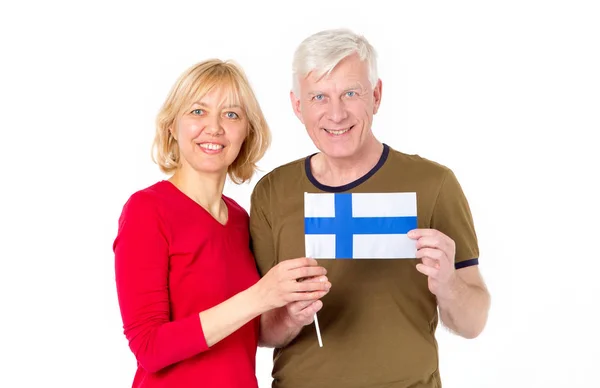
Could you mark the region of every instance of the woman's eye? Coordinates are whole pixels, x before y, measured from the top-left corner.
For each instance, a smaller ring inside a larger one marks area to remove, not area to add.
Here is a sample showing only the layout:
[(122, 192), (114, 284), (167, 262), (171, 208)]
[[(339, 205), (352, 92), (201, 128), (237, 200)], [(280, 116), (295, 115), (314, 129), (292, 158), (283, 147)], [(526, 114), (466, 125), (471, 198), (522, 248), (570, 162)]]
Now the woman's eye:
[(201, 115), (205, 112), (204, 111), (203, 109), (196, 109), (191, 112), (191, 113), (195, 115)]
[(238, 113), (232, 112), (227, 112), (226, 115), (227, 118), (232, 119), (236, 119), (240, 117), (236, 114)]

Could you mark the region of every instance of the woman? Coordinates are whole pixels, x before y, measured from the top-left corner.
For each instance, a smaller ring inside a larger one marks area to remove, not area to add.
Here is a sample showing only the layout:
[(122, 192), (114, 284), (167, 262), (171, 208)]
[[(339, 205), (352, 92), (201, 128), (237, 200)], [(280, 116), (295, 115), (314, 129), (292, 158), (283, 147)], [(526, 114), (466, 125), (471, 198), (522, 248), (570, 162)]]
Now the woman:
[(154, 159), (162, 171), (173, 175), (133, 194), (124, 205), (114, 243), (116, 282), (125, 335), (138, 362), (133, 387), (257, 387), (255, 360), (259, 329), (259, 315), (293, 301), (316, 299), (325, 295), (330, 285), (325, 276), (326, 271), (311, 259), (286, 260), (260, 279), (249, 247), (248, 214), (243, 208), (222, 193), (227, 175), (236, 183), (247, 181), (255, 171), (256, 164), (268, 147), (270, 134), (257, 100), (242, 70), (233, 64), (209, 59), (192, 67), (179, 78), (159, 113), (154, 148)]

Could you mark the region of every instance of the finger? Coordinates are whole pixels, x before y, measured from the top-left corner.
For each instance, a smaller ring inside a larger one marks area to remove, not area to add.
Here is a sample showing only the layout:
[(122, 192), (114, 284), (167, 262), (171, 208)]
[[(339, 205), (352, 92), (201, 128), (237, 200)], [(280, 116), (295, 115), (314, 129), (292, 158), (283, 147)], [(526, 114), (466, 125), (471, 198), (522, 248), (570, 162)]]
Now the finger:
[(417, 256), (422, 256), (416, 258), (420, 258), (423, 264), (434, 268), (439, 269), (446, 266), (448, 260), (443, 251), (439, 250), (432, 250), (432, 252), (428, 255), (419, 254), (419, 251), (417, 251)]
[(326, 281), (322, 282), (298, 282), (294, 284), (293, 291), (298, 292), (303, 292), (324, 291), (328, 291), (331, 287), (331, 283)]
[(418, 239), (422, 237), (433, 237), (438, 235), (442, 233), (435, 229), (422, 228), (418, 228), (412, 230), (408, 232), (407, 236), (412, 239)]
[(287, 304), (287, 308), (290, 315), (296, 315), (300, 314), (305, 313), (310, 315), (315, 313), (320, 310), (323, 305), (321, 301), (317, 299), (318, 300), (311, 300), (294, 302)]
[(317, 300), (314, 302), (305, 309), (302, 312), (312, 317), (312, 316), (322, 309), (323, 305), (323, 303), (321, 300)]
[(286, 307), (289, 313), (294, 315), (305, 309), (311, 305), (312, 304), (316, 302), (315, 300), (305, 300), (307, 301), (302, 301), (292, 302), (286, 305)]
[[(418, 240), (416, 245), (418, 250), (426, 248), (431, 248), (439, 250), (444, 256), (449, 258), (454, 256), (454, 244), (452, 240), (446, 238), (442, 239), (433, 238), (425, 237)], [(442, 259), (442, 257), (439, 258)]]
[(305, 282), (309, 283), (312, 282), (316, 282), (320, 283), (328, 281), (328, 280), (327, 276), (323, 275), (319, 275), (321, 276), (312, 276), (304, 278), (301, 278), (296, 281), (301, 282)]
[[(425, 248), (417, 250), (416, 257), (422, 259), (422, 263), (426, 265), (446, 272), (454, 268), (454, 264), (451, 257), (449, 257), (446, 251), (439, 249)], [(435, 261), (436, 263), (432, 265), (431, 261)]]
[(302, 316), (311, 320), (315, 314), (322, 309), (323, 304), (321, 300), (317, 300), (312, 302), (309, 305), (303, 309), (299, 310), (295, 315), (298, 316)]
[(444, 245), (443, 240), (438, 237), (437, 237), (425, 236), (427, 237), (423, 237), (419, 238), (416, 242), (416, 245), (417, 249), (427, 248), (442, 249)]
[(311, 258), (301, 257), (303, 258), (298, 258), (286, 260), (280, 263), (280, 264), (284, 270), (292, 270), (296, 268), (298, 268), (310, 266), (317, 266), (318, 264), (317, 260)]
[(325, 268), (320, 266), (306, 266), (298, 268), (292, 269), (286, 272), (285, 276), (290, 279), (294, 279), (294, 280), (307, 278), (325, 275), (327, 272)]
[(423, 238), (428, 238), (438, 239), (442, 245), (447, 246), (451, 249), (454, 244), (454, 242), (450, 237), (443, 233), (435, 229), (415, 229), (408, 232), (408, 237), (412, 239), (419, 240)]
[(416, 269), (421, 273), (429, 277), (433, 278), (437, 278), (437, 273), (438, 275), (439, 270), (429, 266), (420, 263), (416, 265)]
[[(320, 311), (323, 305), (321, 301), (317, 300), (318, 301), (313, 301), (307, 306), (301, 310), (294, 313), (290, 313), (290, 317), (296, 322), (301, 325), (307, 325), (312, 323), (314, 319), (315, 314)], [(295, 302), (298, 303), (305, 303), (303, 302)]]
[(443, 259), (439, 261), (440, 266), (440, 270), (444, 272), (445, 273), (450, 272), (454, 270), (454, 264), (453, 259), (447, 256), (445, 254)]
[(296, 292), (291, 294), (286, 298), (288, 303), (291, 302), (315, 300), (319, 299), (326, 295), (329, 291), (314, 291), (310, 292)]
[[(302, 278), (297, 279), (298, 282), (311, 281), (326, 281), (327, 279), (327, 277), (323, 275), (324, 276), (314, 276), (310, 277)], [(321, 280), (322, 279), (324, 280)]]
[(424, 258), (428, 258), (434, 260), (441, 260), (446, 256), (444, 252), (442, 250), (433, 248), (422, 248), (417, 250), (416, 254), (416, 258), (420, 259)]
[(430, 267), (438, 269), (440, 268), (440, 264), (438, 260), (436, 260), (426, 257), (425, 257), (421, 259), (423, 264)]

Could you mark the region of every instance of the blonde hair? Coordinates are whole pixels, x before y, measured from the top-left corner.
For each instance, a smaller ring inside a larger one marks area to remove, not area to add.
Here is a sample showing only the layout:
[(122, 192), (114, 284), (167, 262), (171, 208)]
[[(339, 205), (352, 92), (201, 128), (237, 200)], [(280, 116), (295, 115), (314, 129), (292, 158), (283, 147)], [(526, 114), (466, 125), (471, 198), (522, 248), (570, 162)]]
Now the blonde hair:
[(329, 73), (337, 66), (340, 61), (349, 56), (356, 53), (362, 61), (366, 61), (369, 67), (369, 80), (373, 88), (378, 82), (377, 59), (377, 55), (375, 50), (365, 37), (357, 34), (348, 29), (331, 29), (318, 32), (308, 37), (300, 43), (294, 54), (293, 60), (292, 71), (293, 78), (292, 83), (292, 90), (297, 96), (299, 93), (299, 77), (306, 77), (310, 72), (315, 71), (319, 77)]
[(239, 184), (249, 180), (257, 169), (256, 163), (263, 157), (271, 142), (270, 130), (249, 81), (240, 66), (231, 61), (224, 61), (217, 59), (209, 59), (196, 64), (185, 71), (176, 82), (159, 112), (156, 121), (156, 133), (152, 148), (152, 158), (163, 173), (173, 173), (180, 165), (180, 155), (178, 145), (170, 130), (180, 116), (196, 102), (200, 100), (214, 88), (224, 88), (228, 90), (231, 104), (240, 104), (248, 119), (248, 133), (235, 160), (228, 168), (228, 175), (233, 182)]

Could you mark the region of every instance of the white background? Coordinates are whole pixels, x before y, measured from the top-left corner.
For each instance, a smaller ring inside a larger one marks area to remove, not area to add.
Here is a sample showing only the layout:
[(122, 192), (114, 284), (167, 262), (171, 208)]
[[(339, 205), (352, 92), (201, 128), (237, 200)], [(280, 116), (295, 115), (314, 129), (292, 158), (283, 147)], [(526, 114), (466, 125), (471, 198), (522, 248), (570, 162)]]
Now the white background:
[[(262, 172), (248, 185), (226, 187), (226, 193), (248, 208), (250, 191), (258, 178), (278, 165), (314, 152), (313, 146), (291, 109), (288, 98), (292, 51), (303, 38), (323, 28), (348, 27), (366, 35), (378, 51), (384, 98), (373, 127), (378, 138), (395, 148), (434, 160), (453, 168), (471, 204), (481, 247), (481, 269), (494, 299), (487, 330), (476, 340), (462, 340), (439, 329), (440, 365), (444, 387), (579, 387), (595, 385), (600, 360), (597, 297), (600, 293), (598, 241), (599, 220), (598, 153), (600, 122), (600, 13), (596, 2), (570, 1), (435, 2), (321, 1), (291, 2), (175, 1), (163, 2), (3, 2), (0, 8), (0, 106), (2, 178), (0, 209), (0, 387), (129, 387), (136, 364), (123, 336), (114, 283), (112, 244), (121, 207), (131, 193), (164, 178), (149, 158), (156, 112), (178, 75), (191, 64), (210, 57), (235, 58), (246, 70), (273, 130), (274, 144), (261, 163)], [(270, 387), (271, 351), (259, 349), (257, 373), (261, 387)]]

